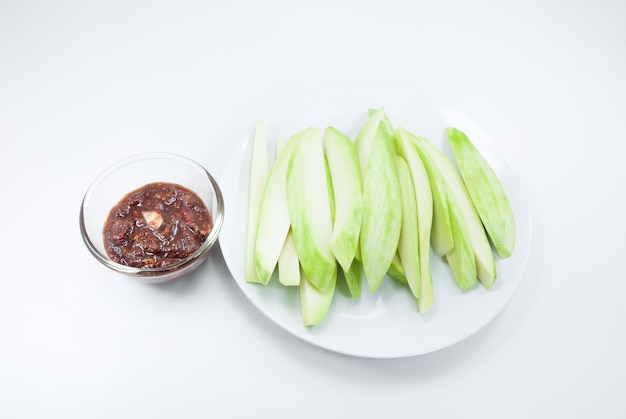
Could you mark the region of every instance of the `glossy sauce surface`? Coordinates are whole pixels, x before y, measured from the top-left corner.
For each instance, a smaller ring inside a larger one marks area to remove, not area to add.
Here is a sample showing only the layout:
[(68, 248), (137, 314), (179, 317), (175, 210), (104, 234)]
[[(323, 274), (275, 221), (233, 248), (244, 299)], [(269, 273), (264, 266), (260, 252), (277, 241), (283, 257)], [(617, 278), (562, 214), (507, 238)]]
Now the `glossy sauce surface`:
[(103, 229), (103, 237), (108, 256), (115, 262), (132, 267), (145, 268), (155, 268), (168, 266), (178, 262), (194, 253), (206, 239), (213, 226), (211, 214), (202, 200), (196, 193), (180, 185), (169, 183), (158, 182), (148, 184), (127, 194), (112, 208)]

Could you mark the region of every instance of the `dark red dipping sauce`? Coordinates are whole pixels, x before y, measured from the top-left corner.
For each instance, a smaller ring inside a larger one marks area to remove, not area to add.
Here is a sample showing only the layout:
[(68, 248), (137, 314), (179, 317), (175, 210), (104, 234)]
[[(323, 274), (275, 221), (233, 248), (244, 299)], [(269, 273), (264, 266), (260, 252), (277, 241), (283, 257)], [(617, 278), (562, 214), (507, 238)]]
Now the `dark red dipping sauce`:
[(213, 226), (211, 214), (199, 196), (190, 190), (177, 184), (156, 182), (148, 184), (124, 196), (116, 206), (111, 209), (103, 230), (104, 243), (108, 256), (115, 262), (136, 268), (156, 268), (169, 266), (182, 260), (194, 253), (207, 238)]

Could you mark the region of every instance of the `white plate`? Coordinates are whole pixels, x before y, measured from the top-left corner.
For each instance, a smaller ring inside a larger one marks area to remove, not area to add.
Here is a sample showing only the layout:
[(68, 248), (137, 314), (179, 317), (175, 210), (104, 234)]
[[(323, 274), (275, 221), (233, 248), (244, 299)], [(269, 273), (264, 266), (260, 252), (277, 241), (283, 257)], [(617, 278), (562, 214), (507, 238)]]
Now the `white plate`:
[[(348, 298), (346, 285), (339, 287), (327, 316), (321, 325), (310, 328), (303, 327), (301, 321), (298, 289), (282, 287), (274, 277), (268, 286), (245, 283), (244, 272), (248, 174), (250, 155), (250, 136), (246, 137), (232, 155), (220, 180), (225, 200), (225, 220), (220, 239), (221, 248), (228, 267), (241, 290), (264, 315), (294, 335), (313, 344), (339, 353), (370, 358), (398, 358), (428, 353), (454, 344), (478, 331), (497, 315), (511, 298), (521, 279), (529, 253), (531, 230), (531, 219), (528, 205), (510, 167), (490, 137), (467, 117), (449, 107), (435, 101), (425, 92), (397, 85), (354, 84), (329, 87), (302, 95), (280, 106), (268, 114), (258, 116), (268, 122), (268, 142), (274, 146), (277, 136), (288, 138), (292, 134), (309, 126), (333, 125), (354, 138), (358, 130), (365, 121), (368, 108), (384, 107), (394, 125), (400, 125), (412, 132), (427, 137), (451, 157), (444, 131), (445, 127), (454, 126), (465, 131), (493, 166), (509, 195), (516, 219), (517, 239), (513, 257), (496, 262), (498, 278), (492, 290), (488, 291), (479, 285), (467, 292), (460, 291), (455, 284), (448, 267), (431, 252), (432, 273), (435, 293), (434, 304), (426, 314), (420, 315), (408, 290), (388, 277), (374, 294), (364, 281), (361, 299)], [(249, 121), (250, 135), (256, 121)]]

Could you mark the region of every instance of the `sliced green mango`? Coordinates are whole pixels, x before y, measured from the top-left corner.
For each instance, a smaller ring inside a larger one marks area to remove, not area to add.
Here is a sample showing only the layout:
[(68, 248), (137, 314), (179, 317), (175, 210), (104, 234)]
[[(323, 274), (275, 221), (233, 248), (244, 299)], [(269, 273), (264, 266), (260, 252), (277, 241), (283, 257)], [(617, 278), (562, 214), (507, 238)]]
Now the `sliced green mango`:
[(368, 157), (367, 167), (363, 181), (363, 217), (359, 242), (364, 273), (371, 290), (375, 291), (381, 284), (396, 252), (400, 234), (402, 215), (400, 189), (393, 159), (394, 152), (385, 123), (380, 121), (371, 142), (369, 156), (359, 153), (360, 157)]
[(300, 283), (300, 266), (298, 257), (293, 238), (293, 235), (290, 229), (285, 240), (284, 245), (278, 260), (278, 278), (280, 283), (285, 286), (298, 286)]
[(448, 128), (446, 132), (452, 151), (467, 189), (482, 222), (498, 254), (502, 258), (511, 257), (514, 248), (516, 232), (514, 216), (511, 206), (503, 186), (491, 166), (465, 133), (455, 128)]
[(255, 253), (254, 257), (255, 267), (260, 283), (264, 284), (268, 283), (276, 267), (290, 227), (290, 220), (287, 202), (287, 195), (286, 176), (293, 148), (290, 140), (278, 155), (270, 170), (266, 181), (260, 206), (255, 245)]
[(406, 162), (402, 157), (395, 155), (394, 162), (398, 176), (401, 194), (402, 219), (400, 236), (397, 248), (400, 259), (403, 267), (406, 280), (410, 290), (416, 299), (420, 297), (420, 261), (418, 215), (416, 198), (410, 171)]
[(434, 211), (433, 194), (429, 176), (424, 163), (416, 149), (407, 132), (400, 127), (397, 131), (397, 141), (399, 153), (407, 163), (409, 170), (412, 184), (414, 189), (417, 211), (418, 230), (420, 267), (419, 283), (418, 310), (422, 313), (428, 310), (434, 301), (434, 294), (430, 264), (430, 254), (431, 232), (433, 224)]
[(325, 145), (334, 202), (334, 208), (333, 233), (331, 243), (331, 248), (338, 262), (345, 272), (349, 270), (357, 250), (362, 219), (362, 188), (361, 175), (356, 147), (349, 137), (334, 127), (327, 127), (325, 131)]
[[(434, 251), (437, 256), (442, 256), (450, 250), (454, 246), (449, 210), (442, 180), (435, 165), (428, 159), (423, 159), (418, 152), (418, 156), (422, 162), (429, 182), (433, 204), (430, 240)], [(416, 136), (401, 127), (397, 128), (399, 144), (411, 143), (415, 150)], [(408, 149), (405, 145), (400, 152)]]
[(468, 227), (463, 218), (463, 212), (459, 206), (457, 199), (454, 193), (448, 189), (446, 195), (448, 202), (454, 242), (455, 246), (446, 253), (445, 256), (458, 286), (463, 290), (468, 290), (476, 284), (477, 280), (476, 260), (470, 234)]
[(295, 245), (302, 269), (309, 281), (316, 287), (325, 292), (336, 276), (336, 260), (330, 246), (332, 235), (332, 219), (324, 153), (321, 132), (318, 128), (308, 128), (295, 135), (289, 142), (287, 147), (292, 147), (294, 151), (288, 164), (287, 177), (287, 200), (289, 217)]
[[(451, 162), (441, 151), (425, 138), (417, 136), (411, 137), (423, 161), (430, 161), (439, 174), (440, 178), (446, 185), (446, 194), (451, 193), (456, 199), (460, 213), (459, 218), (466, 226), (473, 247), (478, 278), (486, 289), (491, 289), (496, 279), (496, 271), (494, 255), (484, 228), (463, 181), (459, 173)], [(449, 208), (450, 213), (454, 210)]]
[(301, 272), (301, 281), (299, 289), (300, 293), (300, 300), (302, 320), (304, 326), (315, 326), (320, 324), (324, 319), (331, 305), (336, 286), (336, 269), (335, 274), (331, 278), (325, 289), (321, 290), (312, 283), (307, 277), (304, 272)]
[(454, 247), (454, 243), (451, 222), (448, 205), (443, 184), (443, 180), (439, 178), (435, 175), (433, 170), (429, 167), (428, 173), (433, 199), (433, 217), (431, 235), (431, 243), (434, 251), (437, 256), (442, 256)]
[(261, 203), (269, 170), (268, 154), (265, 121), (258, 121), (255, 126), (254, 134), (252, 139), (248, 194), (247, 230), (246, 235), (245, 276), (247, 282), (256, 283), (261, 283), (263, 282), (257, 273), (255, 262), (255, 246), (257, 233), (257, 229), (261, 208)]
[[(373, 142), (380, 123), (382, 121), (386, 121), (387, 118), (383, 107), (375, 110), (369, 110), (367, 119), (365, 123), (358, 133), (355, 140), (359, 162), (361, 170), (361, 179), (364, 181), (366, 173)], [(386, 132), (390, 132), (388, 128)]]
[[(300, 266), (291, 229), (289, 230), (278, 260), (278, 279), (281, 284), (285, 286), (298, 286), (300, 282)], [(276, 159), (278, 159), (286, 144), (286, 140), (284, 136), (279, 136), (277, 139), (276, 152)]]

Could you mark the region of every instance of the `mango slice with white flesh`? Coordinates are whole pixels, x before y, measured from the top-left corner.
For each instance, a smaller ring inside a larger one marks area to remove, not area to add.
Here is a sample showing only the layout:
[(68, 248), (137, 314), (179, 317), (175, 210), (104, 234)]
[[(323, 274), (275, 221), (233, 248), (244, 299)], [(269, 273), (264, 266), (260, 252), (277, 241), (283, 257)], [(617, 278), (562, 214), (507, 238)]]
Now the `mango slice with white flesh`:
[(335, 291), (336, 285), (336, 269), (335, 274), (330, 279), (330, 281), (325, 288), (321, 290), (310, 281), (304, 272), (301, 272), (301, 281), (299, 289), (300, 293), (300, 299), (302, 322), (304, 326), (315, 326), (320, 324), (324, 319), (331, 305)]
[(446, 132), (454, 157), (470, 196), (490, 239), (498, 254), (502, 258), (511, 257), (515, 244), (516, 230), (513, 212), (504, 188), (492, 167), (464, 132), (454, 128), (448, 128)]
[(454, 247), (445, 254), (446, 259), (452, 272), (458, 286), (464, 291), (473, 287), (477, 281), (477, 277), (476, 260), (469, 231), (466, 223), (463, 218), (463, 212), (459, 206), (456, 196), (450, 189), (446, 189), (446, 196), (448, 203), (454, 243)]
[[(380, 123), (382, 121), (386, 121), (386, 115), (383, 107), (378, 109), (368, 111), (368, 118), (357, 134), (355, 141), (361, 172), (361, 179), (364, 181), (370, 154), (373, 142)], [(386, 132), (390, 132), (388, 128)]]
[[(285, 286), (298, 286), (300, 282), (300, 266), (291, 229), (289, 230), (278, 260), (278, 279), (281, 284)], [(284, 136), (280, 136), (277, 138), (276, 151), (276, 160), (284, 149), (286, 144), (286, 140)]]
[(291, 229), (288, 234), (285, 240), (284, 245), (278, 260), (278, 279), (281, 284), (285, 286), (298, 286), (300, 283), (300, 265)]
[[(380, 117), (380, 121), (384, 122), (389, 133), (393, 132), (394, 131), (393, 124), (392, 124), (390, 119), (384, 110), (384, 107), (383, 107), (376, 109), (372, 108), (368, 109), (368, 117), (376, 116)], [(382, 115), (377, 113), (382, 112)]]
[[(362, 153), (357, 142), (359, 158), (367, 159), (367, 163), (360, 161), (362, 169), (366, 165), (365, 175), (363, 179), (363, 217), (359, 242), (362, 262), (364, 273), (371, 291), (375, 291), (381, 284), (389, 268), (397, 249), (400, 233), (402, 217), (401, 199), (399, 183), (393, 160), (395, 146), (390, 140), (385, 121), (379, 123), (370, 141), (362, 141), (361, 147), (369, 146), (369, 153)], [(373, 114), (372, 118), (382, 119), (385, 115), (378, 112)], [(369, 119), (366, 126), (370, 123)]]
[(260, 214), (261, 203), (269, 170), (267, 142), (266, 135), (266, 127), (264, 121), (257, 121), (252, 139), (248, 194), (247, 224), (246, 239), (245, 262), (245, 277), (247, 282), (256, 283), (262, 283), (255, 266), (255, 247), (258, 222)]
[(418, 252), (420, 261), (419, 290), (418, 301), (418, 310), (422, 313), (428, 310), (434, 301), (434, 294), (430, 264), (431, 231), (433, 224), (433, 193), (430, 184), (430, 180), (425, 166), (411, 140), (403, 129), (399, 127), (397, 134), (398, 151), (406, 162), (409, 169), (409, 174), (415, 197), (417, 217)]
[[(354, 251), (354, 256), (352, 259), (349, 268), (345, 269), (337, 262), (339, 265), (337, 269), (341, 269), (342, 273), (350, 294), (351, 298), (359, 298), (361, 294), (362, 284), (362, 267), (360, 261), (356, 259), (357, 255), (360, 255), (358, 247), (358, 239), (357, 241), (357, 245)], [(328, 155), (328, 149), (326, 149), (325, 157), (327, 181), (328, 186), (331, 214), (331, 218), (333, 226), (333, 237), (335, 237), (336, 207), (335, 195)], [(359, 182), (358, 186), (360, 191), (362, 186), (360, 182), (360, 173), (357, 162), (357, 173)], [(331, 239), (331, 249), (337, 259), (336, 252), (333, 248), (333, 239)], [(360, 220), (357, 229), (360, 233)], [(337, 176), (337, 170), (335, 170), (335, 176)], [(359, 213), (361, 209), (359, 203)], [(340, 208), (342, 205), (340, 202)]]
[[(491, 289), (496, 279), (496, 271), (494, 254), (481, 221), (460, 175), (449, 159), (427, 139), (417, 136), (410, 136), (424, 162), (429, 160), (446, 186), (446, 194), (450, 193), (454, 195), (455, 201), (458, 205), (458, 218), (466, 227), (473, 248), (478, 278), (486, 289)], [(450, 213), (456, 209), (449, 208)]]
[(331, 248), (337, 260), (345, 272), (349, 270), (356, 253), (362, 221), (362, 188), (361, 175), (356, 147), (349, 137), (333, 127), (326, 127), (324, 134), (326, 153), (332, 188), (332, 194), (334, 198), (334, 209), (333, 232), (331, 243)]
[(435, 254), (441, 257), (454, 247), (454, 242), (452, 233), (451, 218), (449, 213), (449, 209), (444, 186), (443, 181), (434, 174), (435, 173), (432, 169), (427, 171), (431, 187), (433, 202), (433, 217), (431, 233), (431, 243)]
[(401, 194), (402, 221), (401, 226), (401, 231), (398, 244), (398, 252), (404, 271), (404, 276), (413, 295), (417, 299), (420, 295), (420, 273), (419, 234), (417, 204), (410, 171), (406, 162), (402, 157), (395, 155), (394, 162), (398, 176)]
[(290, 226), (290, 220), (287, 202), (287, 186), (286, 182), (288, 166), (294, 149), (292, 145), (293, 141), (288, 141), (283, 147), (270, 169), (266, 182), (260, 208), (255, 245), (255, 267), (259, 278), (259, 282), (266, 285), (269, 281), (278, 263)]
[(321, 131), (316, 128), (308, 128), (295, 135), (288, 143), (287, 147), (291, 147), (294, 151), (288, 164), (287, 177), (287, 201), (293, 236), (295, 245), (302, 269), (309, 281), (321, 291), (325, 291), (336, 279), (337, 263), (330, 246), (332, 235), (332, 225), (330, 201)]
[[(432, 216), (430, 239), (433, 250), (437, 256), (442, 256), (453, 248), (453, 244), (452, 230), (447, 201), (442, 180), (434, 164), (428, 159), (423, 159), (420, 157), (425, 170), (430, 187), (433, 207)], [(401, 127), (398, 127), (398, 142), (404, 144), (407, 142), (412, 144), (414, 149), (415, 135), (407, 131)]]

